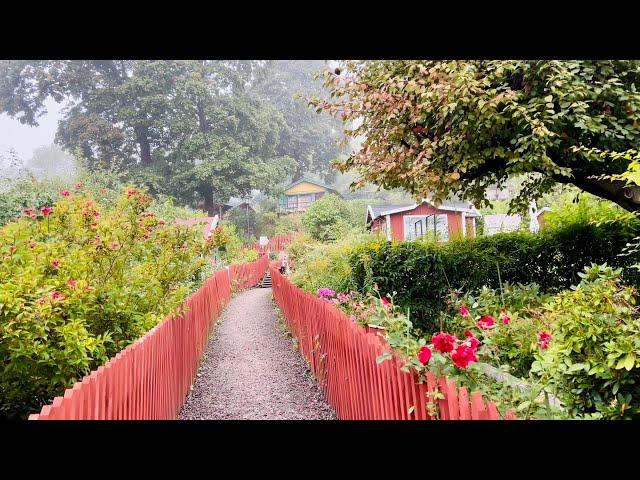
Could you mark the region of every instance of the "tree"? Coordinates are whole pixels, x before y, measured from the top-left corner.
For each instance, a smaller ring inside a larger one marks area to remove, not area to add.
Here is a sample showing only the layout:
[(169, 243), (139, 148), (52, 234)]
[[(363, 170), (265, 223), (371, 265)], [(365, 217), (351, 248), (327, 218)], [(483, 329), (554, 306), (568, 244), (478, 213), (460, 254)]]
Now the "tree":
[(215, 212), (214, 202), (226, 202), (231, 195), (242, 196), (256, 188), (268, 191), (296, 165), (294, 161), (275, 150), (285, 123), (276, 110), (250, 93), (250, 88), (264, 76), (265, 62), (238, 60), (210, 61), (107, 61), (74, 61), (0, 62), (0, 110), (26, 124), (37, 125), (37, 118), (44, 113), (44, 102), (48, 97), (69, 104), (56, 136), (56, 142), (68, 149), (79, 149), (88, 165), (99, 168), (116, 166), (128, 172), (131, 179), (147, 186), (152, 193), (171, 194), (195, 207), (201, 202), (210, 215)]
[(454, 193), (481, 206), (489, 204), (484, 193), (489, 186), (504, 184), (508, 178), (520, 175), (524, 178), (520, 193), (511, 203), (512, 209), (522, 208), (531, 198), (536, 199), (551, 190), (556, 183), (570, 184), (595, 195), (610, 200), (631, 211), (640, 210), (640, 188), (610, 177), (625, 171), (630, 160), (623, 158), (597, 157), (586, 154), (580, 147), (622, 152), (637, 146), (640, 139), (640, 61), (348, 61), (333, 71), (324, 72), (325, 86), (333, 93), (330, 101), (314, 99), (312, 105), (344, 119), (346, 137), (364, 137), (361, 149), (336, 165), (341, 172), (354, 168), (362, 175), (357, 185), (369, 181), (386, 188), (402, 187), (419, 199), (430, 194), (439, 202)]
[(35, 175), (40, 180), (55, 178), (59, 178), (69, 182), (73, 181), (76, 171), (74, 157), (65, 152), (56, 145), (40, 146), (35, 150), (32, 156), (26, 163), (25, 168)]
[(317, 60), (280, 60), (267, 63), (265, 74), (253, 89), (257, 97), (270, 103), (282, 114), (285, 124), (276, 147), (277, 155), (290, 157), (296, 160), (298, 164), (293, 176), (293, 181), (299, 180), (307, 172), (315, 172), (328, 181), (333, 174), (329, 163), (340, 155), (339, 141), (341, 134), (340, 122), (329, 117), (316, 115), (306, 105), (303, 98), (322, 88), (321, 80), (314, 80), (314, 74), (321, 70), (325, 62)]
[(302, 224), (303, 230), (316, 240), (323, 241), (330, 241), (338, 239), (349, 227), (349, 222), (352, 213), (349, 209), (345, 201), (340, 198), (337, 195), (332, 194), (324, 196), (319, 200), (311, 204), (305, 213), (302, 219)]

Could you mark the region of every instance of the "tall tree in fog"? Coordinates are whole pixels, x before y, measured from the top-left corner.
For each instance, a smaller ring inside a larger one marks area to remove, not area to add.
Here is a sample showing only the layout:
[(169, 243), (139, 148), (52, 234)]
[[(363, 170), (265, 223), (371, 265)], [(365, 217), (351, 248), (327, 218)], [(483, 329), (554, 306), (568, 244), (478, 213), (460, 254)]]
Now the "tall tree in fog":
[(265, 70), (263, 61), (144, 61), (122, 60), (86, 61), (0, 61), (0, 111), (28, 125), (37, 125), (39, 117), (45, 113), (45, 102), (48, 97), (67, 105), (56, 135), (56, 142), (67, 149), (81, 148), (89, 167), (117, 163), (158, 192), (173, 194), (192, 203), (203, 202), (206, 209), (212, 212), (214, 201), (226, 201), (230, 195), (240, 195), (254, 188), (266, 189), (276, 183), (294, 163), (274, 148), (279, 144), (279, 133), (285, 126), (281, 115), (249, 94), (250, 87), (258, 81)]
[(254, 90), (258, 96), (274, 105), (283, 115), (286, 125), (281, 135), (276, 150), (279, 154), (289, 156), (295, 159), (298, 165), (294, 173), (294, 181), (302, 177), (304, 173), (309, 171), (320, 174), (327, 179), (333, 175), (329, 162), (340, 154), (338, 143), (342, 136), (341, 122), (330, 117), (317, 114), (307, 107), (307, 97), (322, 91), (322, 81), (313, 79), (314, 74), (326, 66), (323, 60), (281, 60), (268, 63), (266, 74), (255, 86)]

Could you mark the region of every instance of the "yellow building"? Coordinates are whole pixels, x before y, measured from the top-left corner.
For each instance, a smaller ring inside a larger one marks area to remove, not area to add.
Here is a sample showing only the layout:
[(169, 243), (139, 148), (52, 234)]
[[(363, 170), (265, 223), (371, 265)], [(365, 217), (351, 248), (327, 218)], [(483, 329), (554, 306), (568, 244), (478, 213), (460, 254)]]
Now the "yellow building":
[(340, 194), (335, 190), (318, 182), (309, 180), (303, 178), (287, 186), (279, 200), (280, 209), (287, 212), (295, 212), (304, 211), (308, 208), (310, 204), (319, 199), (324, 195), (332, 193), (340, 196)]

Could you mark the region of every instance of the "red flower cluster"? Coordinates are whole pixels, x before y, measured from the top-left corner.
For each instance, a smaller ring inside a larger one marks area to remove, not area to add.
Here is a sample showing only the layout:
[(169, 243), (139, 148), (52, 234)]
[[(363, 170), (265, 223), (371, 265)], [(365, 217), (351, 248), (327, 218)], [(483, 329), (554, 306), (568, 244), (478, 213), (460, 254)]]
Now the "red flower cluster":
[(53, 208), (51, 207), (44, 207), (40, 209), (43, 216), (48, 216), (53, 212)]
[(502, 321), (504, 325), (508, 325), (510, 322), (510, 317), (506, 314), (502, 316)]
[(440, 332), (440, 333), (432, 337), (432, 342), (435, 348), (442, 353), (446, 353), (451, 351), (455, 348), (456, 336), (444, 332)]
[(460, 313), (463, 317), (467, 317), (471, 315), (470, 314), (468, 308), (463, 304), (460, 308)]
[[(465, 331), (466, 339), (462, 340), (451, 334), (444, 332), (434, 335), (432, 339), (433, 347), (442, 353), (449, 353), (454, 364), (459, 368), (466, 368), (472, 362), (477, 362), (478, 360), (475, 353), (480, 343), (474, 335), (469, 331)], [(418, 359), (424, 366), (428, 363), (432, 354), (431, 350), (426, 346), (422, 346), (418, 353)]]
[(493, 328), (495, 323), (493, 317), (489, 315), (486, 315), (482, 317), (481, 318), (476, 324), (479, 328), (483, 330), (487, 330)]
[(75, 187), (77, 191), (78, 190), (81, 189), (83, 185), (81, 182), (77, 182), (79, 183), (76, 183)]
[(67, 190), (65, 190), (61, 192), (61, 196), (66, 197), (68, 197), (72, 194)]
[(72, 279), (70, 279), (67, 283), (69, 287), (74, 288), (76, 286), (77, 282), (76, 280)]
[(56, 291), (55, 291), (51, 293), (51, 299), (55, 301), (63, 301), (65, 298), (66, 297), (62, 294)]
[(59, 268), (60, 264), (59, 260), (57, 258), (53, 260), (52, 263), (53, 268), (57, 270)]
[(538, 333), (538, 345), (539, 345), (541, 349), (546, 349), (552, 337), (549, 333), (545, 331), (542, 331)]

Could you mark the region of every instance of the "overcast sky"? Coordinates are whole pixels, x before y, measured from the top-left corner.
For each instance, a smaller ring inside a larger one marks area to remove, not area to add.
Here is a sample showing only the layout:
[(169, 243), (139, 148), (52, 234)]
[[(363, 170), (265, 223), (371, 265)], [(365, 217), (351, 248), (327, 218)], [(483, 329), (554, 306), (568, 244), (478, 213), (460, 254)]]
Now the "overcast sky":
[(15, 149), (19, 157), (23, 161), (28, 160), (32, 155), (34, 150), (43, 145), (49, 145), (53, 143), (59, 117), (62, 106), (57, 104), (52, 99), (46, 102), (48, 113), (39, 119), (39, 127), (31, 127), (20, 123), (17, 119), (13, 119), (4, 114), (0, 114), (0, 156), (5, 153), (11, 148)]

